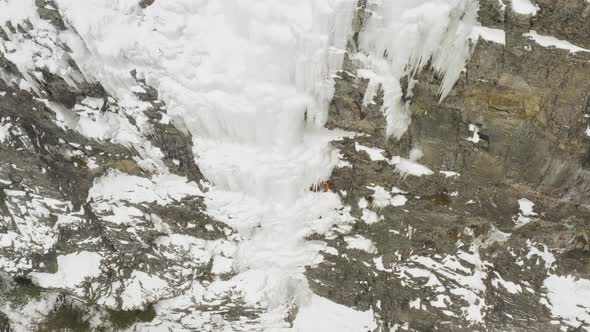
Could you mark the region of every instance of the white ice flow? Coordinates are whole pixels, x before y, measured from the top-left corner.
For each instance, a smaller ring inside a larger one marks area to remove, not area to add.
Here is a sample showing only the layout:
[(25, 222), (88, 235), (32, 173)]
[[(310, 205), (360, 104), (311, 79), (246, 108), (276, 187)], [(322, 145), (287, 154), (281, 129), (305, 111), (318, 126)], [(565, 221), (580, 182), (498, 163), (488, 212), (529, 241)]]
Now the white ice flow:
[[(238, 230), (243, 239), (237, 250), (234, 269), (238, 274), (222, 286), (242, 293), (247, 304), (263, 307), (267, 313), (262, 319), (266, 327), (280, 327), (289, 305), (294, 304), (302, 308), (294, 329), (305, 332), (314, 326), (327, 326), (323, 331), (359, 331), (373, 324), (372, 312), (358, 312), (319, 298), (310, 291), (303, 273), (306, 266), (320, 261), (323, 242), (305, 241), (307, 234), (327, 232), (333, 225), (352, 221), (336, 194), (309, 192), (309, 185), (328, 178), (338, 161), (338, 153), (328, 143), (340, 134), (323, 129), (334, 88), (333, 75), (341, 67), (357, 4), (356, 0), (183, 0), (157, 1), (146, 9), (140, 9), (134, 0), (57, 0), (61, 11), (83, 39), (83, 43), (74, 36), (62, 35), (74, 52), (73, 56), (86, 75), (99, 81), (123, 103), (134, 103), (129, 93), (135, 84), (128, 72), (134, 69), (160, 92), (176, 125), (192, 132), (197, 162), (204, 175), (213, 185), (207, 196), (207, 212)], [(446, 94), (458, 76), (467, 56), (466, 41), (470, 31), (474, 0), (422, 0), (416, 5), (392, 6), (381, 4), (363, 40), (368, 62), (372, 64), (384, 86), (389, 104), (399, 99), (399, 77), (403, 66), (411, 60), (413, 68), (422, 67), (431, 56), (435, 55), (433, 64), (437, 71), (447, 73), (441, 93)], [(395, 127), (395, 117), (388, 117), (389, 127)], [(383, 39), (392, 31), (393, 42)]]
[[(268, 313), (263, 319), (268, 326), (280, 326), (288, 305), (293, 303), (302, 307), (322, 305), (309, 310), (332, 312), (332, 316), (344, 315), (355, 310), (314, 299), (303, 274), (305, 267), (321, 259), (319, 252), (324, 244), (303, 239), (314, 232), (326, 232), (335, 224), (352, 220), (348, 213), (339, 211), (341, 204), (338, 195), (308, 191), (309, 185), (328, 178), (338, 160), (338, 153), (328, 143), (338, 134), (323, 129), (334, 88), (332, 76), (341, 67), (356, 5), (354, 0), (252, 0), (196, 1), (192, 0), (158, 1), (143, 11), (132, 1), (95, 0), (91, 1), (57, 0), (61, 10), (85, 42), (85, 46), (75, 50), (74, 56), (85, 73), (102, 82), (107, 90), (124, 101), (134, 83), (128, 73), (133, 68), (158, 90), (176, 124), (187, 129), (193, 134), (198, 166), (213, 185), (207, 196), (208, 213), (236, 228), (244, 238), (237, 250), (235, 268), (238, 273), (229, 283), (244, 295), (247, 304), (265, 307)], [(373, 321), (372, 312), (353, 315), (356, 319), (331, 327), (340, 331), (358, 331)], [(309, 322), (299, 319), (297, 324), (308, 326)]]

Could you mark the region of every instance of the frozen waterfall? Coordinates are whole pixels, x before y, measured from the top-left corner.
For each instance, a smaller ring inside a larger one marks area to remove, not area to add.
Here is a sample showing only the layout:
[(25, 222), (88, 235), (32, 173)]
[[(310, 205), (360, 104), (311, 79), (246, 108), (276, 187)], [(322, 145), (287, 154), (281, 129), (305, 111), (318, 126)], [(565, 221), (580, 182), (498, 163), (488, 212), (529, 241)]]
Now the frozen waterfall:
[[(317, 193), (308, 191), (309, 185), (328, 178), (338, 161), (338, 153), (329, 142), (341, 134), (323, 128), (334, 89), (333, 75), (340, 69), (351, 33), (353, 19), (358, 5), (356, 0), (188, 0), (158, 1), (141, 12), (133, 0), (56, 0), (62, 11), (85, 42), (77, 41), (70, 35), (61, 36), (75, 46), (74, 58), (88, 76), (100, 80), (111, 94), (131, 105), (135, 102), (129, 92), (135, 83), (128, 73), (134, 69), (159, 91), (174, 122), (192, 132), (197, 164), (212, 185), (206, 200), (208, 213), (238, 230), (242, 238), (236, 250), (235, 275), (228, 281), (216, 281), (209, 287), (239, 291), (248, 305), (266, 307), (265, 327), (280, 328), (289, 306), (318, 306), (317, 310), (345, 310), (320, 299), (308, 289), (303, 268), (321, 260), (320, 251), (326, 244), (305, 240), (306, 235), (327, 232), (333, 225), (354, 222), (336, 193)], [(440, 94), (446, 95), (459, 75), (468, 56), (467, 39), (477, 6), (472, 0), (437, 0), (393, 1), (369, 1), (370, 19), (360, 37), (360, 51), (355, 57), (373, 72), (370, 87), (375, 92), (380, 84), (385, 91), (388, 134), (401, 135), (410, 117), (400, 104), (399, 78), (407, 72), (420, 69), (430, 60), (436, 71), (446, 74)], [(355, 321), (332, 322), (333, 331), (356, 331), (373, 320), (371, 312), (359, 313), (347, 308), (343, 315), (354, 317)], [(303, 329), (306, 323), (302, 317), (294, 325)]]

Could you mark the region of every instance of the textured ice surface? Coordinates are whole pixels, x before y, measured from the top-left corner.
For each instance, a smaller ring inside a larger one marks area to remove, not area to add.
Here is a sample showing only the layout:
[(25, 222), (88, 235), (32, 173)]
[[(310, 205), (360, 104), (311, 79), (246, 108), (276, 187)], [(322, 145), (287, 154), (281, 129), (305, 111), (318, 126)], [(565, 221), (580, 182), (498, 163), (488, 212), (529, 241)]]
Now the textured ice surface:
[[(230, 267), (238, 273), (233, 279), (213, 283), (208, 289), (221, 295), (240, 292), (247, 305), (267, 307), (266, 324), (281, 324), (287, 304), (293, 301), (299, 306), (308, 303), (311, 295), (303, 275), (304, 266), (318, 262), (324, 244), (306, 241), (304, 237), (314, 232), (325, 233), (335, 224), (353, 220), (342, 208), (338, 196), (332, 193), (314, 193), (307, 191), (310, 185), (328, 178), (338, 161), (338, 154), (328, 143), (339, 134), (322, 129), (333, 92), (332, 75), (340, 68), (351, 28), (356, 1), (349, 0), (227, 1), (159, 1), (142, 11), (128, 1), (97, 0), (83, 3), (76, 0), (57, 0), (63, 12), (85, 41), (85, 47), (74, 48), (74, 56), (82, 69), (106, 83), (107, 90), (124, 102), (133, 104), (128, 95), (134, 84), (128, 73), (133, 69), (160, 93), (174, 122), (190, 131), (194, 138), (194, 149), (200, 169), (214, 187), (205, 195), (209, 214), (237, 229), (244, 238), (237, 251), (236, 262)], [(90, 195), (100, 204), (109, 203), (123, 185), (146, 189), (145, 197), (156, 195), (165, 200), (175, 192), (166, 191), (168, 179), (139, 180), (128, 177), (114, 178), (112, 174), (97, 182)], [(112, 211), (126, 220), (133, 219), (132, 211)], [(217, 261), (215, 269), (229, 270), (228, 262)], [(180, 183), (178, 188), (190, 188)]]

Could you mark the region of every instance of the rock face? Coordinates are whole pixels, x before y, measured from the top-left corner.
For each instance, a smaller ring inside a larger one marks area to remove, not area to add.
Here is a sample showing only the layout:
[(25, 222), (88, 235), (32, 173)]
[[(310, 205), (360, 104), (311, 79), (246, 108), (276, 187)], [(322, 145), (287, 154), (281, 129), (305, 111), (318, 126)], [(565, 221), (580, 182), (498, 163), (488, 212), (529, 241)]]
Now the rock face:
[[(460, 331), (487, 330), (534, 331), (558, 331), (560, 325), (589, 328), (588, 321), (554, 317), (546, 297), (552, 291), (545, 280), (550, 275), (572, 275), (582, 278), (590, 278), (588, 237), (589, 151), (590, 51), (573, 52), (555, 47), (544, 47), (525, 35), (532, 30), (568, 41), (581, 47), (587, 46), (588, 12), (590, 5), (583, 1), (537, 1), (538, 16), (522, 15), (496, 1), (480, 1), (479, 22), (505, 34), (505, 44), (480, 38), (473, 47), (471, 59), (449, 95), (439, 103), (440, 78), (429, 69), (412, 77), (413, 86), (404, 92), (410, 106), (412, 124), (399, 140), (384, 137), (384, 119), (381, 113), (382, 95), (377, 94), (373, 104), (362, 107), (367, 81), (354, 75), (360, 65), (349, 60), (336, 84), (336, 95), (330, 109), (329, 127), (354, 131), (366, 134), (335, 142), (349, 164), (334, 171), (331, 181), (355, 216), (364, 221), (356, 223), (354, 232), (372, 243), (368, 251), (351, 245), (350, 234), (328, 240), (337, 250), (317, 267), (307, 270), (315, 291), (340, 303), (361, 308), (375, 308), (384, 329)], [(533, 202), (534, 210), (527, 210), (526, 205)], [(407, 171), (407, 165), (412, 165), (415, 172)]]
[[(328, 181), (355, 222), (327, 235), (309, 234), (309, 240), (325, 243), (322, 262), (304, 269), (311, 291), (334, 302), (361, 311), (373, 310), (378, 331), (565, 331), (590, 330), (590, 305), (580, 296), (568, 314), (559, 308), (560, 296), (590, 293), (585, 283), (590, 277), (590, 53), (590, 26), (590, 2), (583, 0), (534, 0), (535, 14), (518, 13), (508, 1), (480, 0), (478, 21), (503, 41), (482, 33), (474, 38), (469, 62), (448, 96), (440, 101), (441, 77), (430, 67), (402, 79), (403, 100), (411, 113), (411, 124), (399, 139), (385, 136), (386, 122), (382, 111), (384, 92), (379, 89), (372, 102), (363, 104), (369, 83), (360, 72), (362, 65), (355, 57), (357, 39), (371, 15), (370, 3), (360, 1), (343, 70), (339, 72), (325, 127), (356, 133), (332, 142), (342, 157)], [(244, 322), (247, 330), (261, 319), (263, 308), (244, 305), (241, 297), (229, 291), (205, 289), (214, 280), (225, 281), (235, 274), (232, 263), (240, 237), (235, 229), (207, 213), (205, 194), (210, 186), (196, 165), (191, 134), (168, 115), (165, 101), (134, 71), (136, 104), (115, 99), (99, 82), (84, 75), (58, 36), (64, 30), (76, 35), (52, 0), (35, 0), (38, 22), (0, 23), (0, 331), (103, 331), (140, 330), (173, 322), (176, 329), (212, 331), (223, 326), (222, 321)], [(29, 55), (37, 61), (25, 68), (15, 59)], [(43, 65), (46, 59), (58, 59), (59, 71)], [(155, 0), (138, 1), (138, 12), (154, 4)], [(19, 54), (32, 44), (41, 45), (30, 54)], [(289, 307), (291, 324), (299, 308)]]

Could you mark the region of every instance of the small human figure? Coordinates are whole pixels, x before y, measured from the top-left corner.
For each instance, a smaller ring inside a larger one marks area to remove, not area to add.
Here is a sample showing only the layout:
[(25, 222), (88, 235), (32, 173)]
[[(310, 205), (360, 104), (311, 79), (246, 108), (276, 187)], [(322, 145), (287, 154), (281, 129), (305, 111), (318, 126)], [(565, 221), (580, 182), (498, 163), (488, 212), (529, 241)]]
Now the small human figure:
[(330, 188), (330, 186), (329, 182), (325, 181), (327, 182), (324, 182), (323, 186), (324, 192), (328, 192)]

